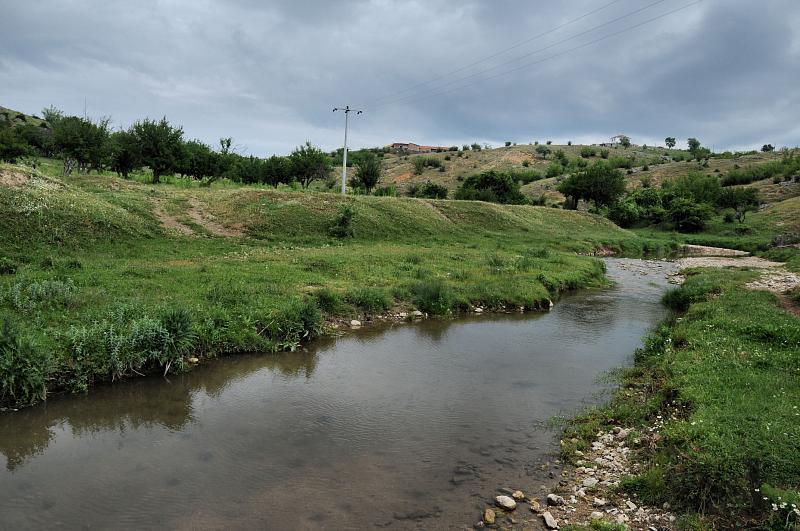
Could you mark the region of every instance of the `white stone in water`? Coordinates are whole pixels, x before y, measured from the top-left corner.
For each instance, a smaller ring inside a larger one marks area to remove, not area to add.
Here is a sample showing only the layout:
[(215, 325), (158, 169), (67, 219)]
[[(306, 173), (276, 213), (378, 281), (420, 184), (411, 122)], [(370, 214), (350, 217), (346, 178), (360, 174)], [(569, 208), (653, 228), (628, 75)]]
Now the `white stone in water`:
[(350, 321), (350, 326), (353, 327), (360, 327), (362, 323), (358, 320), (354, 319)]
[(421, 317), (424, 315), (421, 311), (417, 310), (415, 310), (410, 314), (414, 317)]
[(517, 505), (513, 498), (504, 495), (500, 495), (495, 498), (496, 504), (502, 508), (510, 511), (515, 509)]

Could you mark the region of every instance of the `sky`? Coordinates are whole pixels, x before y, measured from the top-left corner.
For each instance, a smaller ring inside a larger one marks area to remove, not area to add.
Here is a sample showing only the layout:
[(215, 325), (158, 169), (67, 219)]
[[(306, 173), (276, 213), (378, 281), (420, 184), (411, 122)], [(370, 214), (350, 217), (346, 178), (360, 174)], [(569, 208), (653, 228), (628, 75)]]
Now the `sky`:
[(575, 0), (560, 2), (537, 0), (235, 0), (219, 1), (197, 0), (0, 0), (0, 105), (34, 115), (50, 104), (72, 114), (111, 118), (115, 127), (126, 127), (140, 119), (165, 117), (184, 128), (185, 136), (215, 145), (220, 137), (232, 137), (239, 153), (261, 156), (287, 153), (307, 140), (330, 151), (342, 145), (345, 116), (331, 109), (346, 105), (365, 111), (350, 117), (349, 146), (359, 148), (406, 141), (435, 145), (542, 141), (599, 143), (620, 132), (629, 135), (635, 144), (660, 144), (671, 135), (683, 145), (690, 136), (717, 150), (800, 145), (800, 0)]

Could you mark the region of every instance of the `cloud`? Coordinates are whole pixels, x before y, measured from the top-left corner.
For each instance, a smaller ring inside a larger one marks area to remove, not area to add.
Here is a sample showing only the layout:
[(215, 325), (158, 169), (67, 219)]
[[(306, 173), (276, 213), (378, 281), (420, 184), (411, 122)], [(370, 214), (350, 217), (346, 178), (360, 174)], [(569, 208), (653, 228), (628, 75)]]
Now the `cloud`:
[[(41, 0), (4, 5), (4, 30), (0, 35), (0, 104), (33, 114), (51, 103), (75, 115), (83, 112), (84, 97), (91, 116), (111, 115), (118, 126), (126, 126), (140, 118), (165, 116), (184, 126), (187, 136), (211, 143), (227, 135), (256, 155), (286, 152), (307, 139), (330, 150), (341, 143), (342, 116), (331, 113), (332, 107), (347, 104), (368, 110), (353, 121), (351, 140), (355, 146), (380, 145), (399, 140), (441, 144), (512, 141), (602, 139), (623, 131), (639, 142), (657, 143), (666, 136), (695, 136), (718, 149), (763, 144), (796, 145), (800, 110), (796, 87), (800, 81), (800, 5), (794, 0), (708, 0), (598, 42), (592, 42), (687, 4), (691, 1), (586, 0), (543, 4), (522, 0), (445, 2), (380, 0), (233, 2), (163, 0), (138, 3)], [(452, 71), (566, 23), (562, 28), (458, 72)]]

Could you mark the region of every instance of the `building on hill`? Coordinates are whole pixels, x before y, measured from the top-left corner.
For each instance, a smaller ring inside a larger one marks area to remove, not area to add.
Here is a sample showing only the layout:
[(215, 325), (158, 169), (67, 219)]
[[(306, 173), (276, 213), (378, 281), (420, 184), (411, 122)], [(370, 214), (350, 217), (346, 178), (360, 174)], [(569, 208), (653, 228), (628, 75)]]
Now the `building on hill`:
[(395, 142), (389, 146), (390, 150), (396, 153), (419, 153), (444, 152), (448, 150), (448, 147), (438, 146), (429, 146), (412, 143)]
[(623, 144), (626, 140), (629, 144), (630, 142), (630, 137), (627, 135), (623, 134), (619, 134), (614, 136), (610, 138), (612, 145), (618, 145)]

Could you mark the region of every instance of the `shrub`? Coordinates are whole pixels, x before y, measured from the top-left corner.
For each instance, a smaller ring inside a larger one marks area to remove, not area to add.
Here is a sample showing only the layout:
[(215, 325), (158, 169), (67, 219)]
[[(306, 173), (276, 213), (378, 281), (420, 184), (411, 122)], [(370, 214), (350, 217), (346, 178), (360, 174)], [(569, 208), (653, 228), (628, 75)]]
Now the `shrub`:
[(707, 221), (709, 220), (712, 214), (712, 209), (708, 204), (698, 203), (686, 198), (680, 198), (673, 201), (667, 214), (669, 220), (675, 225), (675, 229), (681, 232), (698, 232), (703, 230)]
[(504, 142), (505, 147), (510, 147), (512, 143), (511, 141), (505, 141), (505, 144)]
[(607, 149), (601, 149), (600, 151), (600, 155), (602, 159), (608, 159), (609, 157), (610, 151)]
[(436, 315), (446, 315), (451, 313), (454, 300), (453, 294), (449, 286), (441, 279), (418, 282), (411, 287), (412, 299), (417, 308), (424, 312)]
[(446, 199), (448, 194), (447, 188), (441, 185), (427, 181), (425, 184), (419, 185), (415, 183), (410, 186), (408, 190), (409, 196), (419, 198), (442, 199)]
[(588, 158), (593, 157), (596, 155), (596, 150), (594, 147), (590, 146), (583, 146), (580, 150), (580, 156), (584, 158)]
[(538, 145), (535, 149), (536, 153), (545, 158), (551, 153), (551, 149), (546, 146)]
[(723, 221), (726, 223), (733, 223), (735, 219), (735, 211), (728, 209), (730, 210), (726, 210), (723, 214)]
[(633, 167), (634, 159), (631, 157), (613, 156), (608, 159), (609, 163), (612, 168), (621, 168), (630, 169)]
[(421, 175), (424, 171), (426, 166), (425, 162), (425, 158), (419, 157), (414, 159), (413, 163), (414, 167), (414, 173), (417, 175)]
[(337, 213), (329, 229), (329, 234), (334, 237), (339, 238), (350, 238), (354, 236), (353, 219), (355, 215), (355, 211), (352, 205), (344, 204), (339, 206)]
[(594, 202), (597, 207), (613, 204), (625, 191), (625, 182), (623, 177), (619, 172), (604, 161), (597, 161), (585, 170), (574, 174), (560, 183), (558, 189), (561, 193), (575, 201), (581, 199)]
[(391, 306), (392, 300), (384, 289), (373, 287), (359, 288), (349, 292), (346, 296), (347, 301), (363, 311), (370, 313), (375, 313), (388, 310)]
[(642, 209), (631, 198), (627, 198), (617, 202), (609, 209), (608, 216), (615, 223), (622, 227), (630, 227), (640, 222), (643, 217)]
[(330, 314), (334, 314), (343, 313), (346, 307), (343, 298), (341, 294), (329, 288), (321, 288), (312, 295), (318, 308)]
[(519, 183), (508, 173), (500, 172), (493, 170), (476, 175), (473, 175), (465, 179), (456, 192), (455, 198), (463, 200), (477, 200), (507, 204), (523, 204), (527, 201), (519, 189)]
[(315, 300), (310, 298), (294, 301), (281, 311), (272, 314), (263, 329), (263, 335), (276, 342), (275, 349), (280, 350), (289, 350), (294, 351), (302, 342), (316, 338), (322, 331), (322, 318)]
[(9, 295), (10, 302), (17, 310), (27, 311), (39, 308), (70, 307), (76, 303), (76, 289), (71, 279), (66, 281), (52, 280), (37, 281), (29, 283), (19, 282), (12, 286)]
[(385, 186), (376, 188), (373, 195), (378, 196), (384, 196), (397, 197), (398, 193), (395, 185)]
[(161, 317), (161, 323), (168, 334), (168, 338), (164, 349), (158, 359), (159, 363), (165, 367), (165, 373), (169, 371), (172, 364), (175, 363), (181, 364), (184, 356), (195, 346), (197, 339), (197, 335), (193, 328), (193, 316), (189, 311), (183, 308), (167, 310)]
[(528, 167), (530, 166), (530, 162), (529, 160), (525, 160), (522, 162), (522, 166), (527, 168)]
[(45, 399), (47, 390), (46, 384), (49, 365), (49, 357), (46, 350), (37, 350), (27, 339), (22, 336), (7, 317), (0, 324), (0, 404), (9, 404), (13, 406), (26, 406)]

